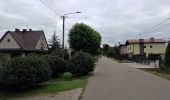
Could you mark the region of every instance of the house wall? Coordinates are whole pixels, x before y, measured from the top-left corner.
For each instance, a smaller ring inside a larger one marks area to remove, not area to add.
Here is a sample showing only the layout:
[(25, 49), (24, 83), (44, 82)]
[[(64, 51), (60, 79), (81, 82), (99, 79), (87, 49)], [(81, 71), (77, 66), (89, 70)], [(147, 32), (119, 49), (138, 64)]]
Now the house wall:
[(127, 46), (121, 46), (120, 49), (120, 54), (127, 54)]
[(138, 44), (132, 44), (134, 45), (134, 49), (133, 53), (136, 54), (140, 54), (140, 45)]
[[(145, 52), (148, 57), (148, 54), (152, 54), (150, 53), (157, 54), (161, 54), (165, 53), (166, 49), (166, 44), (164, 43), (148, 43), (150, 44), (145, 44), (143, 45), (147, 48), (144, 48), (144, 54)], [(152, 47), (153, 48), (150, 47), (151, 45)]]
[[(144, 44), (145, 45), (143, 46), (147, 48), (144, 48), (144, 54), (145, 53), (147, 57), (149, 53), (150, 55), (151, 53), (154, 54), (164, 54), (166, 50), (166, 44), (164, 43), (148, 43)], [(138, 54), (140, 54), (140, 48), (139, 44), (131, 44), (127, 46), (127, 52), (129, 55), (130, 56)], [(150, 47), (151, 45), (152, 47), (153, 48)]]
[(139, 44), (131, 44), (127, 46), (127, 53), (139, 54)]
[(42, 35), (39, 40), (37, 44), (35, 49), (40, 50), (44, 49), (42, 50), (48, 50), (48, 46), (45, 39), (44, 35)]
[[(15, 40), (9, 32), (3, 39), (0, 43), (0, 49), (12, 49), (10, 48), (15, 49), (20, 49), (20, 47), (16, 41)], [(10, 41), (11, 42), (8, 42), (8, 38)]]

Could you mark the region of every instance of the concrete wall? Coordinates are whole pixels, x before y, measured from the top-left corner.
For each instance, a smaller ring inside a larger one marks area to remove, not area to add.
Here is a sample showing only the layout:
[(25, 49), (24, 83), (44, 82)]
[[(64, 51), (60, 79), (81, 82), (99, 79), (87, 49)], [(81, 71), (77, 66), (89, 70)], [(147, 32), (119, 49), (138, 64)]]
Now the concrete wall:
[(39, 40), (37, 44), (35, 49), (39, 50), (43, 49), (44, 50), (48, 50), (48, 46), (45, 39), (44, 35), (42, 35)]
[[(16, 41), (15, 40), (9, 32), (3, 39), (0, 43), (0, 49), (12, 49), (10, 48), (15, 49), (20, 49), (20, 47)], [(8, 38), (10, 41), (11, 42), (8, 42)]]

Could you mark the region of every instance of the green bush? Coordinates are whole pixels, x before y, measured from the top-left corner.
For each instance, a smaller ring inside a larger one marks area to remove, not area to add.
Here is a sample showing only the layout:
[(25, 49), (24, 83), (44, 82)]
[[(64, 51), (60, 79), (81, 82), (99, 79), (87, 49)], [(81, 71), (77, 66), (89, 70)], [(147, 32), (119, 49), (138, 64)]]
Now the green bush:
[(166, 71), (170, 72), (170, 42), (169, 40), (168, 45), (166, 49), (165, 60), (165, 67)]
[(10, 64), (11, 60), (10, 56), (6, 54), (1, 54), (0, 52), (0, 64), (3, 66), (7, 66), (5, 65)]
[(73, 79), (73, 76), (70, 72), (66, 72), (60, 76), (61, 81), (62, 80), (69, 81)]
[(65, 60), (69, 60), (70, 56), (68, 51), (67, 50), (66, 48), (64, 51), (64, 58)]
[(71, 57), (75, 55), (76, 53), (77, 52), (73, 50), (72, 52), (71, 50)]
[(63, 58), (54, 56), (49, 56), (48, 58), (48, 62), (50, 66), (51, 70), (51, 76), (52, 78), (56, 78), (61, 75), (65, 72), (66, 72), (66, 61), (63, 60)]
[[(53, 50), (53, 51), (50, 55), (52, 56), (59, 57), (63, 58), (63, 53), (62, 49), (55, 49), (57, 50)], [(69, 54), (67, 50), (65, 48), (64, 53), (64, 59), (67, 60), (69, 59)]]
[(27, 56), (29, 57), (19, 57), (12, 59), (12, 60), (11, 64), (6, 66), (2, 66), (0, 69), (1, 71), (0, 76), (0, 80), (1, 88), (13, 88), (20, 89), (29, 88), (27, 87), (37, 84), (35, 83), (40, 83), (44, 81), (46, 81), (50, 79), (50, 68), (47, 62), (44, 60), (40, 58), (31, 56)]
[(75, 75), (77, 76), (81, 76), (88, 75), (90, 71), (91, 73), (94, 69), (95, 62), (93, 57), (90, 55), (86, 53), (80, 52), (78, 53), (77, 53), (70, 59), (69, 66), (68, 67), (70, 72)]

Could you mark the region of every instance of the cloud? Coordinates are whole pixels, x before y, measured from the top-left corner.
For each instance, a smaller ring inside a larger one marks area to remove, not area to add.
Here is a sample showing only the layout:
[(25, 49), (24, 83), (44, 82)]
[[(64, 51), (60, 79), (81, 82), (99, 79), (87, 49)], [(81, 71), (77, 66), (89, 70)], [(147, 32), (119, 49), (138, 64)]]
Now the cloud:
[[(117, 42), (123, 42), (128, 39), (134, 38), (138, 38), (139, 33), (145, 34), (149, 34), (142, 38), (148, 38), (152, 37), (168, 39), (170, 37), (169, 28), (170, 24), (170, 20), (168, 20), (161, 25), (156, 29), (151, 29), (153, 26), (162, 22), (166, 19), (170, 17), (170, 1), (166, 0), (108, 0), (52, 0), (43, 0), (46, 4), (50, 6), (55, 12), (55, 13), (48, 8), (39, 1), (41, 0), (0, 0), (0, 36), (2, 36), (6, 30), (13, 30), (16, 28), (20, 28), (20, 29), (28, 27), (33, 29), (40, 30), (44, 30), (46, 36), (48, 40), (52, 34), (55, 26), (58, 34), (61, 40), (62, 34), (62, 19), (57, 15), (61, 15), (65, 13), (72, 12), (80, 11), (83, 13), (74, 15), (69, 15), (66, 21), (66, 34), (67, 34), (72, 25), (77, 22), (82, 22), (87, 24), (94, 28), (101, 33), (102, 39), (102, 43), (107, 43), (113, 46)], [(67, 43), (67, 35), (65, 41)], [(150, 33), (149, 31), (152, 30)]]

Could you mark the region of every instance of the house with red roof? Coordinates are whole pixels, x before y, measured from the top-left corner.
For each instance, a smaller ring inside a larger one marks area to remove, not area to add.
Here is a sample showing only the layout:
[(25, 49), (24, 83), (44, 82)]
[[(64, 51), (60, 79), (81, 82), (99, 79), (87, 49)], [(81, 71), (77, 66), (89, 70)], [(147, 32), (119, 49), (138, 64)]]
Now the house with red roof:
[(148, 57), (151, 53), (152, 54), (158, 55), (165, 54), (166, 48), (166, 43), (167, 41), (163, 39), (157, 39), (151, 38), (149, 39), (131, 39), (126, 41), (125, 45), (123, 45), (120, 49), (121, 53), (125, 54), (125, 53), (130, 57), (132, 57), (134, 55), (140, 55)]

